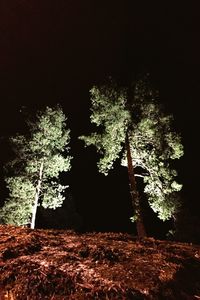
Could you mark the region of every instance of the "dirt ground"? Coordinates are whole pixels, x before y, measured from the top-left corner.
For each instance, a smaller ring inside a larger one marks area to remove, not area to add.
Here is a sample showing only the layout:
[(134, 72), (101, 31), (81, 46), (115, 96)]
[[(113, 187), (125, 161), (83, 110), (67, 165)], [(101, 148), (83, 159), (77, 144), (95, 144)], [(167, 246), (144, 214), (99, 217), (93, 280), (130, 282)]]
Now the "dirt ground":
[(60, 230), (33, 230), (26, 228), (0, 225), (0, 299), (5, 300), (29, 300), (50, 299), (54, 300), (71, 299), (77, 300), (104, 299), (170, 299), (200, 299), (200, 246), (191, 244), (157, 240), (150, 238), (139, 240), (135, 237), (128, 234), (120, 233), (76, 233), (72, 231)]

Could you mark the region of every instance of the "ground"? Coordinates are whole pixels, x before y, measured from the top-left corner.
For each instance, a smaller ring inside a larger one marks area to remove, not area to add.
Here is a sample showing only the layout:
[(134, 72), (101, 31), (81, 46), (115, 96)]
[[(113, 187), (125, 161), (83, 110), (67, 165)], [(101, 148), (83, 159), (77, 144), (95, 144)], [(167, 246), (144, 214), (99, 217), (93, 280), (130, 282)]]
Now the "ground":
[(71, 299), (77, 300), (104, 299), (175, 299), (200, 299), (200, 246), (191, 244), (157, 240), (150, 238), (140, 240), (133, 236), (123, 233), (77, 233), (65, 230), (32, 230), (28, 228), (0, 225), (0, 299), (21, 300), (25, 299), (29, 300), (50, 299), (54, 300)]

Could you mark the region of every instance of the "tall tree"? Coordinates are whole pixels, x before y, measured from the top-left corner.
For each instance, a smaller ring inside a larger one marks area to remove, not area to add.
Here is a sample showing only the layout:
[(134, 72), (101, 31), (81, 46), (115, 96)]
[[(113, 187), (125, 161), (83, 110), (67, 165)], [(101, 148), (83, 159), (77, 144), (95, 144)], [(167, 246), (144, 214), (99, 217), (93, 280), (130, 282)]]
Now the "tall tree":
[(21, 225), (30, 224), (31, 229), (35, 227), (36, 216), (38, 205), (41, 205), (45, 208), (49, 208), (54, 209), (61, 206), (65, 198), (63, 194), (67, 186), (64, 186), (59, 183), (59, 176), (61, 172), (66, 172), (70, 170), (70, 164), (71, 158), (69, 155), (69, 149), (68, 145), (70, 140), (70, 131), (66, 127), (66, 118), (61, 108), (58, 106), (55, 108), (48, 107), (44, 110), (38, 111), (34, 121), (27, 120), (29, 131), (29, 135), (18, 135), (11, 138), (11, 142), (15, 157), (7, 166), (9, 170), (13, 175), (6, 178), (7, 187), (9, 191), (9, 197), (6, 201), (0, 212), (0, 216), (5, 224)]
[(130, 186), (130, 190), (134, 215), (131, 219), (136, 222), (137, 233), (140, 238), (146, 236), (146, 230), (144, 225), (141, 202), (141, 198), (137, 189), (136, 176), (142, 177), (145, 185), (144, 191), (147, 195), (149, 204), (153, 211), (157, 213), (159, 218), (163, 220), (170, 219), (177, 211), (180, 204), (178, 200), (177, 192), (181, 189), (182, 185), (177, 183), (175, 179), (177, 172), (172, 166), (172, 160), (180, 158), (183, 154), (183, 148), (180, 137), (172, 128), (173, 120), (172, 115), (166, 115), (158, 101), (158, 93), (151, 88), (147, 80), (145, 79), (136, 82), (131, 89), (118, 88), (113, 82), (103, 86), (95, 86), (90, 90), (91, 98), (91, 114), (90, 118), (92, 123), (96, 124), (99, 130), (89, 136), (80, 136), (87, 146), (94, 145), (101, 156), (98, 166), (100, 172), (107, 175), (110, 169), (112, 169), (116, 160), (121, 158), (121, 164), (127, 167)]

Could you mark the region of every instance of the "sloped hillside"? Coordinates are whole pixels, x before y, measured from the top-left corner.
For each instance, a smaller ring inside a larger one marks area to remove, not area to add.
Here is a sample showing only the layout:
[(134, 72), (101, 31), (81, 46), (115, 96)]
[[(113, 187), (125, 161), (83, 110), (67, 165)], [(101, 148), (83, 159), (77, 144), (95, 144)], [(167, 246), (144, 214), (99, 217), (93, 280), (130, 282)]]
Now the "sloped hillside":
[(155, 240), (151, 238), (140, 240), (127, 234), (117, 233), (88, 233), (83, 234), (62, 230), (38, 230), (0, 225), (0, 299), (22, 300), (26, 299), (30, 300), (49, 299), (53, 300), (70, 299), (80, 300), (85, 299), (168, 299), (200, 299), (200, 246), (183, 243), (177, 243), (166, 241)]

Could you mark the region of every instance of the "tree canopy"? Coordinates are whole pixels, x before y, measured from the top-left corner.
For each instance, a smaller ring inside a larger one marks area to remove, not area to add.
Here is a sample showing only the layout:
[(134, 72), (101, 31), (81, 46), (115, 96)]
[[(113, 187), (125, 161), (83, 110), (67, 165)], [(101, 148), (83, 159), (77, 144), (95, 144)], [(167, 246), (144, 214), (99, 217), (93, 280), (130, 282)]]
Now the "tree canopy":
[(5, 179), (9, 192), (9, 196), (0, 212), (0, 216), (5, 224), (9, 224), (20, 225), (31, 224), (31, 228), (35, 228), (35, 221), (38, 204), (46, 208), (56, 209), (61, 206), (65, 198), (64, 193), (67, 186), (63, 186), (60, 182), (59, 176), (61, 172), (66, 172), (70, 170), (71, 157), (69, 154), (70, 130), (66, 128), (66, 118), (61, 108), (58, 106), (54, 108), (46, 107), (46, 109), (38, 111), (34, 120), (27, 120), (29, 131), (28, 135), (16, 135), (10, 139), (13, 150), (15, 154), (15, 158), (7, 165), (7, 170), (13, 174), (8, 176)]
[[(100, 172), (106, 175), (114, 166), (115, 161), (120, 160), (122, 165), (128, 167), (128, 158), (127, 153), (130, 152), (131, 163), (133, 168), (132, 172), (134, 177), (138, 176), (142, 177), (145, 185), (144, 191), (148, 197), (148, 201), (150, 206), (160, 219), (165, 220), (170, 219), (177, 211), (180, 204), (178, 200), (178, 193), (181, 189), (182, 185), (178, 183), (176, 179), (177, 173), (172, 162), (175, 159), (179, 159), (183, 154), (183, 147), (180, 136), (173, 128), (173, 116), (165, 113), (160, 101), (158, 92), (152, 88), (146, 79), (136, 81), (130, 89), (126, 88), (119, 88), (112, 80), (109, 84), (101, 86), (95, 86), (90, 90), (91, 98), (91, 122), (97, 126), (97, 131), (88, 136), (80, 136), (87, 146), (94, 145), (100, 155), (98, 166)], [(136, 210), (134, 219), (138, 219), (138, 214)], [(135, 193), (136, 186), (131, 189)], [(134, 205), (134, 211), (137, 205)]]

